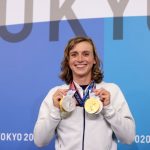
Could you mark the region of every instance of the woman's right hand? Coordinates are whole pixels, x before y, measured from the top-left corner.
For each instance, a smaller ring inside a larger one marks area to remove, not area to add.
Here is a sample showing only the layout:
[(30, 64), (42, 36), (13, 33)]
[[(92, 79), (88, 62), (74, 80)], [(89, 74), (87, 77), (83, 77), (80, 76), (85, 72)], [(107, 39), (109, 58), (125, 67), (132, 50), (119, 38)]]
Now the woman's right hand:
[(52, 98), (53, 98), (53, 103), (55, 107), (60, 108), (60, 104), (59, 106), (60, 101), (63, 97), (64, 96), (67, 94), (68, 90), (69, 89), (57, 89), (57, 90), (54, 94)]

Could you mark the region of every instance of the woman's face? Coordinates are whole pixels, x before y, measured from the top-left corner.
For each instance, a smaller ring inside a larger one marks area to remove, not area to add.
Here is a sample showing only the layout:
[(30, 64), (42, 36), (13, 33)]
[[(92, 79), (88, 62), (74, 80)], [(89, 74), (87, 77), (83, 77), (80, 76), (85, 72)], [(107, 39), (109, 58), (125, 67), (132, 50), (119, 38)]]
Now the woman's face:
[(93, 52), (93, 48), (91, 44), (88, 42), (85, 41), (81, 42), (77, 44), (73, 47), (74, 48), (70, 50), (69, 55), (69, 66), (72, 71), (73, 77), (73, 79), (76, 78), (86, 77), (91, 78), (92, 69), (93, 65), (94, 64), (96, 63)]

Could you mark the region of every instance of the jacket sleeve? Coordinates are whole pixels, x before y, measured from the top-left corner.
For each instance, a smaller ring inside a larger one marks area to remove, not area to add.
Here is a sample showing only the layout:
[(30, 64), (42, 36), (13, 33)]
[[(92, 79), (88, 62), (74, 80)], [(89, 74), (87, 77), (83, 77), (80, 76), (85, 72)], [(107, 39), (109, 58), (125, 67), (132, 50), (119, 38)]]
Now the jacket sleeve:
[(123, 143), (130, 144), (134, 141), (135, 133), (135, 124), (134, 120), (130, 111), (127, 103), (119, 87), (118, 86), (113, 84), (113, 88), (110, 89), (111, 97), (111, 101), (110, 105), (104, 107), (103, 112), (104, 117), (110, 125), (118, 140), (122, 142)]
[(35, 125), (33, 135), (34, 133), (34, 142), (38, 147), (42, 147), (48, 144), (53, 137), (55, 133), (55, 130), (57, 126), (60, 121), (60, 110), (53, 105), (52, 96), (55, 90), (56, 89), (54, 89), (50, 91), (43, 101), (40, 107), (38, 118)]

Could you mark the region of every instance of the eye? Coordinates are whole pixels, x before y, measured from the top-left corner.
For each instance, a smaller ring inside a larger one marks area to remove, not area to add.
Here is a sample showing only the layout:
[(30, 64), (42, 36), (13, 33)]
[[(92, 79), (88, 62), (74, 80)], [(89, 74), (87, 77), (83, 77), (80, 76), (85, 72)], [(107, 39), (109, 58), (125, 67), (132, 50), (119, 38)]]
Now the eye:
[(77, 55), (77, 53), (70, 53), (70, 57), (76, 57)]
[(84, 52), (83, 55), (85, 56), (89, 56), (90, 55), (89, 52)]

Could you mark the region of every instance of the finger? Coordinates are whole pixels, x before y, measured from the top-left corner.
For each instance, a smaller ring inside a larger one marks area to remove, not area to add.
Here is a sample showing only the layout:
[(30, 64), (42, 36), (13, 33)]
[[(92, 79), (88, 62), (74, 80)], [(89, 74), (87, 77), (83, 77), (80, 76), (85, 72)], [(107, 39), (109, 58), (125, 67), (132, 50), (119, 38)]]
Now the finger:
[(69, 90), (70, 89), (65, 89), (62, 91), (64, 96), (65, 95), (66, 95)]
[(60, 104), (57, 100), (54, 105), (59, 108), (60, 108)]
[(104, 88), (99, 88), (101, 89), (95, 89), (92, 91), (96, 94), (98, 94), (102, 93), (107, 92)]
[(59, 93), (57, 94), (66, 95), (68, 91), (68, 89), (60, 89), (57, 91)]
[(106, 95), (110, 96), (110, 93), (109, 92), (105, 90), (101, 90), (100, 93), (101, 96)]
[(100, 89), (96, 90), (94, 92), (96, 96), (106, 95), (104, 94), (107, 93), (103, 90)]
[(60, 101), (63, 97), (64, 96), (60, 94), (58, 95), (54, 98), (58, 101)]
[(96, 96), (99, 96), (101, 90), (99, 89), (94, 89), (93, 91)]
[(111, 98), (109, 96), (103, 95), (102, 97), (101, 95), (101, 100), (109, 100)]

